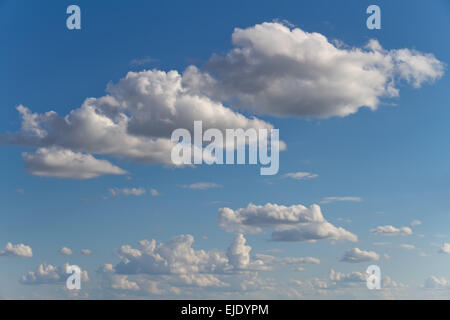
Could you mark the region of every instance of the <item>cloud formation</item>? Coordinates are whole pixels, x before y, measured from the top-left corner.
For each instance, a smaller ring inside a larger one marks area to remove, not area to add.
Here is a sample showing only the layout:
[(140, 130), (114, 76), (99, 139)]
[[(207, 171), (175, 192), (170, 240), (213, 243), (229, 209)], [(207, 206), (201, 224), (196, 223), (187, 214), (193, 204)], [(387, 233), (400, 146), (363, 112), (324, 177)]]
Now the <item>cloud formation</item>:
[(109, 190), (112, 195), (115, 196), (123, 195), (130, 196), (141, 196), (145, 194), (146, 192), (147, 191), (143, 188), (141, 187), (139, 188), (121, 188), (123, 189), (117, 188), (112, 188)]
[(375, 235), (382, 236), (403, 236), (410, 235), (412, 234), (412, 230), (408, 227), (404, 226), (404, 227), (397, 228), (392, 226), (393, 225), (387, 225), (385, 226), (378, 226), (377, 228), (371, 229), (371, 233)]
[(345, 252), (345, 253), (341, 259), (342, 262), (357, 263), (363, 262), (374, 261), (379, 260), (379, 256), (376, 252), (372, 251), (368, 251), (362, 250), (358, 248), (354, 248)]
[(17, 244), (15, 245), (9, 242), (10, 243), (7, 243), (4, 249), (0, 251), (0, 256), (14, 257), (31, 258), (33, 255), (32, 248), (29, 246), (22, 244)]
[(346, 230), (340, 227), (336, 227), (327, 221), (323, 216), (320, 207), (315, 204), (308, 208), (300, 204), (298, 205), (286, 206), (269, 203), (263, 206), (250, 203), (247, 207), (234, 210), (230, 208), (223, 208), (219, 209), (219, 224), (228, 232), (253, 233), (260, 233), (264, 227), (273, 229), (272, 236), (272, 240), (277, 241), (312, 241), (324, 239), (329, 240), (336, 240), (357, 241), (357, 236)]
[(439, 251), (439, 253), (450, 254), (450, 243), (444, 243), (440, 246)]
[(444, 72), (444, 65), (432, 55), (408, 49), (385, 50), (376, 40), (372, 40), (363, 48), (350, 48), (331, 42), (322, 34), (308, 32), (277, 22), (267, 22), (244, 29), (236, 28), (232, 35), (233, 48), (224, 56), (213, 55), (202, 69), (190, 65), (183, 73), (173, 70), (167, 72), (155, 69), (129, 73), (117, 83), (108, 85), (106, 95), (99, 98), (87, 98), (80, 107), (61, 117), (53, 110), (40, 114), (31, 112), (27, 107), (20, 105), (16, 108), (22, 117), (21, 130), (16, 133), (0, 134), (0, 143), (21, 145), (38, 148), (35, 154), (25, 153), (23, 157), (28, 171), (33, 174), (53, 177), (87, 179), (106, 174), (125, 174), (123, 170), (104, 160), (98, 160), (92, 155), (115, 156), (145, 163), (158, 163), (171, 165), (170, 152), (174, 144), (169, 138), (174, 129), (181, 128), (192, 130), (194, 120), (202, 120), (204, 129), (215, 128), (220, 130), (241, 128), (272, 129), (272, 125), (262, 120), (234, 111), (246, 108), (257, 114), (304, 117), (309, 116), (324, 118), (335, 116), (343, 117), (354, 113), (364, 106), (376, 110), (384, 98), (390, 98), (399, 96), (399, 84), (403, 82), (419, 88), (422, 84), (440, 79)]
[(23, 153), (22, 156), (25, 163), (25, 168), (30, 174), (39, 176), (48, 177), (82, 179), (89, 179), (98, 177), (102, 175), (110, 174), (115, 175), (121, 175), (127, 172), (105, 160), (100, 160), (95, 158), (91, 155), (72, 151), (67, 149), (63, 149), (52, 147), (50, 148), (40, 148), (34, 153)]
[(59, 250), (60, 254), (65, 255), (72, 255), (72, 253), (73, 253), (71, 249), (66, 247), (63, 247)]
[(390, 98), (399, 96), (399, 84), (403, 82), (418, 88), (424, 83), (438, 80), (444, 74), (444, 65), (432, 55), (408, 49), (385, 50), (377, 40), (370, 40), (364, 48), (351, 48), (331, 42), (323, 35), (315, 32), (311, 33), (276, 22), (271, 23), (267, 22), (243, 29), (236, 28), (232, 36), (233, 49), (224, 56), (213, 55), (203, 70), (192, 67), (188, 68), (184, 75), (186, 81), (194, 90), (231, 101), (241, 108), (247, 108), (262, 114), (303, 117), (308, 116), (323, 118), (334, 116), (344, 117), (357, 112), (363, 106), (376, 111), (383, 98)]
[[(50, 264), (43, 263), (39, 265), (35, 271), (31, 271), (26, 274), (22, 276), (20, 282), (27, 285), (53, 284), (65, 282), (69, 275), (65, 272), (69, 266), (68, 262), (61, 266), (54, 266)], [(89, 279), (87, 271), (81, 269), (81, 281), (87, 282)]]

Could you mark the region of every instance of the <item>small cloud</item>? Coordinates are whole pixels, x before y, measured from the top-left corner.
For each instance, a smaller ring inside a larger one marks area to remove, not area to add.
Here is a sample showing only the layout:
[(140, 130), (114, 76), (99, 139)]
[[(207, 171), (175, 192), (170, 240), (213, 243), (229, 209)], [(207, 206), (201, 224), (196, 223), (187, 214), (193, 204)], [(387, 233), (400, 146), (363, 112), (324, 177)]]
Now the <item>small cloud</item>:
[(7, 244), (4, 250), (0, 250), (0, 256), (15, 257), (27, 258), (31, 258), (33, 256), (32, 249), (32, 248), (26, 245), (22, 244), (18, 244), (14, 245), (11, 243), (7, 243)]
[(196, 183), (189, 185), (183, 185), (182, 187), (187, 189), (196, 190), (204, 190), (214, 188), (218, 188), (222, 186), (220, 185), (215, 183), (203, 182), (198, 182), (200, 183)]
[(410, 226), (417, 226), (422, 224), (423, 223), (419, 220), (413, 220), (410, 224)]
[(284, 175), (285, 178), (289, 178), (297, 180), (304, 180), (316, 178), (318, 177), (318, 175), (313, 173), (307, 172), (291, 172), (293, 173), (288, 173)]
[(16, 189), (15, 191), (20, 194), (23, 195), (25, 194), (25, 190), (23, 189)]
[(72, 253), (73, 253), (71, 249), (66, 247), (64, 247), (60, 249), (59, 252), (60, 254), (65, 255), (72, 255)]
[(356, 263), (379, 260), (379, 256), (376, 252), (370, 251), (365, 251), (358, 248), (354, 248), (352, 249), (347, 251), (341, 259), (342, 262)]
[(89, 249), (82, 249), (81, 252), (82, 255), (91, 255), (92, 253), (93, 252)]
[(147, 191), (143, 188), (122, 188), (124, 189), (116, 188), (112, 188), (108, 191), (114, 196), (124, 195), (129, 196), (133, 195), (134, 196), (141, 196), (145, 194), (146, 192)]
[(439, 253), (448, 254), (450, 254), (450, 243), (443, 243), (441, 247), (440, 245), (439, 252)]
[(384, 236), (403, 236), (410, 235), (412, 234), (412, 230), (408, 227), (402, 227), (398, 228), (394, 227), (391, 225), (388, 225), (384, 226), (378, 226), (377, 228), (371, 229), (371, 233), (375, 235)]
[(348, 196), (346, 197), (326, 197), (322, 199), (320, 203), (323, 204), (327, 204), (333, 202), (361, 202), (363, 201), (362, 198), (358, 197)]
[(400, 243), (399, 248), (407, 250), (411, 250), (415, 249), (415, 246), (411, 244), (401, 244)]
[(143, 58), (139, 58), (133, 59), (130, 63), (130, 65), (139, 66), (143, 66), (152, 63), (156, 62), (159, 60), (149, 57), (145, 57)]
[(150, 192), (151, 196), (155, 197), (160, 195), (160, 194), (157, 190), (152, 188), (151, 190), (150, 188)]

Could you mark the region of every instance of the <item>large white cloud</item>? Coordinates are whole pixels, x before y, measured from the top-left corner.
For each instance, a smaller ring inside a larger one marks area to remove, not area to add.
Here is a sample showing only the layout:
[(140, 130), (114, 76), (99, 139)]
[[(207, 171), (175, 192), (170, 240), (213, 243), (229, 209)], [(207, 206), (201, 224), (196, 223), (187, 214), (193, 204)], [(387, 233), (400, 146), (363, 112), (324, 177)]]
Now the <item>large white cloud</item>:
[[(272, 124), (234, 111), (243, 108), (249, 108), (256, 112), (286, 116), (315, 116), (319, 117), (344, 116), (357, 112), (363, 105), (376, 110), (382, 98), (398, 96), (398, 82), (402, 80), (416, 87), (440, 78), (444, 69), (443, 64), (432, 55), (407, 49), (385, 50), (374, 39), (364, 48), (348, 48), (334, 44), (321, 34), (306, 32), (298, 28), (292, 29), (280, 23), (263, 23), (244, 29), (235, 29), (232, 38), (235, 47), (225, 57), (213, 56), (203, 69), (191, 66), (181, 74), (177, 71), (146, 70), (139, 72), (130, 72), (117, 83), (108, 85), (106, 96), (86, 99), (82, 106), (61, 117), (54, 111), (38, 114), (21, 105), (17, 108), (23, 118), (20, 132), (0, 135), (0, 143), (16, 144), (40, 148), (37, 153), (23, 155), (30, 173), (70, 178), (93, 177), (103, 174), (120, 174), (124, 171), (91, 155), (109, 155), (147, 163), (159, 163), (173, 165), (170, 155), (174, 143), (169, 139), (174, 129), (181, 128), (192, 130), (194, 120), (202, 120), (204, 129), (212, 128), (225, 129), (273, 128)], [(64, 168), (59, 161), (49, 161), (64, 156), (69, 158)], [(91, 169), (100, 166), (100, 161), (105, 164), (106, 172)], [(284, 150), (284, 142), (279, 145)]]
[(140, 162), (173, 165), (171, 158), (171, 151), (174, 144), (170, 139), (173, 131), (178, 128), (193, 129), (194, 121), (199, 120), (203, 121), (203, 129), (216, 128), (220, 130), (240, 128), (271, 129), (272, 125), (259, 119), (247, 117), (228, 108), (204, 95), (190, 93), (183, 87), (182, 76), (176, 71), (167, 72), (156, 70), (138, 72), (130, 72), (116, 84), (108, 86), (108, 95), (98, 98), (87, 98), (81, 107), (73, 110), (67, 115), (63, 117), (52, 111), (41, 114), (31, 112), (27, 107), (21, 105), (17, 107), (22, 119), (21, 131), (17, 133), (9, 133), (0, 135), (0, 143), (17, 144), (40, 148), (36, 154), (23, 154), (29, 172), (39, 175), (72, 178), (89, 178), (104, 174), (124, 174), (123, 170), (103, 160), (97, 160), (90, 154), (109, 155), (126, 158)]
[(15, 244), (15, 245), (9, 242), (10, 243), (7, 243), (4, 249), (0, 251), (0, 256), (14, 257), (31, 258), (33, 255), (32, 248), (29, 246), (22, 244)]
[(417, 88), (425, 82), (431, 82), (442, 77), (444, 70), (444, 65), (431, 54), (424, 54), (410, 49), (384, 50), (376, 40), (372, 40), (363, 48), (352, 48), (343, 46), (340, 42), (331, 42), (323, 34), (306, 32), (298, 28), (291, 28), (280, 23), (266, 23), (243, 29), (236, 28), (232, 36), (233, 48), (223, 57), (214, 54), (203, 70), (192, 67), (188, 68), (183, 79), (193, 92), (204, 92), (211, 96), (227, 99), (237, 106), (251, 109), (257, 112), (283, 116), (313, 116), (323, 118), (333, 116), (346, 116), (357, 112), (360, 107), (367, 107), (375, 111), (383, 98), (395, 97), (399, 95), (398, 84), (402, 81), (408, 83)]
[(263, 227), (265, 227), (273, 229), (272, 240), (279, 241), (313, 241), (322, 239), (333, 240), (338, 240), (357, 241), (357, 236), (346, 230), (340, 227), (336, 227), (324, 219), (321, 209), (318, 205), (313, 205), (308, 208), (300, 204), (298, 205), (286, 206), (269, 203), (263, 206), (250, 203), (246, 208), (242, 208), (235, 210), (228, 208), (223, 208), (219, 209), (219, 223), (227, 232), (256, 233), (261, 232)]

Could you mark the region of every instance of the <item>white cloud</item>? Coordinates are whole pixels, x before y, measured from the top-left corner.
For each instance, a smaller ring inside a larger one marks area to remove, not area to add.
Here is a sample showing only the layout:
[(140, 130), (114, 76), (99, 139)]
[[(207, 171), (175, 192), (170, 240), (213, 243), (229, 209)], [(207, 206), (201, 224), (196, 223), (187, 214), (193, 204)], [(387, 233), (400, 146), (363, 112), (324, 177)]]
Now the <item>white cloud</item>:
[(412, 226), (417, 226), (422, 224), (423, 223), (419, 220), (414, 220), (409, 224)]
[(156, 189), (152, 188), (151, 190), (150, 188), (150, 194), (154, 197), (159, 196), (160, 194)]
[(446, 254), (450, 254), (450, 243), (443, 243), (442, 246), (440, 246), (439, 252), (442, 253)]
[(432, 82), (443, 76), (445, 66), (431, 54), (424, 54), (410, 49), (384, 50), (376, 40), (372, 40), (363, 48), (348, 48), (334, 44), (320, 33), (309, 33), (297, 28), (293, 29), (280, 23), (263, 23), (244, 29), (236, 28), (232, 36), (234, 48), (223, 57), (214, 54), (203, 71), (191, 66), (184, 74), (184, 80), (194, 92), (201, 92), (218, 98), (232, 101), (236, 107), (247, 108), (260, 113), (282, 116), (311, 116), (323, 118), (334, 116), (345, 116), (355, 113), (362, 107), (367, 107), (373, 110), (377, 109), (383, 98), (390, 98), (399, 96), (398, 86), (402, 82), (408, 83), (417, 88), (426, 82)]
[(33, 255), (32, 248), (29, 246), (22, 244), (17, 244), (15, 245), (11, 243), (7, 243), (4, 250), (0, 250), (0, 256), (14, 257), (31, 258)]
[(26, 169), (31, 174), (40, 176), (49, 177), (83, 179), (95, 178), (107, 174), (119, 175), (127, 173), (125, 171), (105, 160), (100, 160), (93, 157), (92, 155), (80, 153), (65, 149), (53, 148), (40, 148), (34, 153), (23, 153), (23, 157)]
[(401, 244), (400, 243), (399, 248), (407, 250), (412, 250), (416, 248), (414, 245), (410, 244)]
[(72, 255), (72, 253), (73, 253), (71, 249), (66, 247), (62, 247), (64, 248), (61, 248), (59, 252), (61, 253), (59, 254), (66, 255)]
[(329, 273), (329, 277), (332, 282), (334, 282), (335, 285), (339, 283), (342, 284), (365, 284), (366, 280), (367, 279), (369, 275), (367, 273), (355, 272), (347, 273), (349, 274), (334, 271), (332, 268)]
[(140, 286), (136, 282), (128, 280), (128, 275), (121, 275), (115, 274), (114, 268), (112, 264), (106, 264), (98, 271), (102, 276), (102, 288), (105, 289), (121, 290), (128, 291), (136, 291), (140, 290)]
[(196, 183), (188, 185), (184, 185), (181, 187), (194, 190), (204, 190), (214, 188), (218, 188), (222, 186), (220, 185), (215, 183), (205, 182), (200, 182)]
[(346, 197), (327, 197), (323, 198), (320, 202), (322, 204), (327, 204), (333, 202), (361, 202), (362, 200), (362, 198), (358, 197), (348, 196)]
[(302, 205), (293, 205), (289, 207), (270, 203), (260, 206), (250, 203), (246, 208), (242, 208), (235, 210), (228, 208), (223, 208), (219, 209), (219, 223), (227, 232), (254, 233), (260, 233), (263, 227), (273, 228), (272, 240), (279, 241), (313, 241), (322, 239), (333, 240), (340, 240), (357, 241), (357, 236), (340, 227), (336, 227), (325, 220), (318, 205), (313, 205), (309, 208)]
[(108, 191), (114, 196), (124, 195), (129, 196), (131, 195), (136, 196), (141, 196), (145, 194), (146, 192), (147, 191), (143, 188), (121, 188), (123, 189), (117, 188), (112, 188)]
[(81, 249), (81, 254), (84, 255), (91, 255), (92, 253), (93, 252), (89, 249)]
[[(55, 284), (65, 282), (68, 276), (66, 271), (69, 266), (68, 262), (60, 267), (49, 264), (42, 263), (35, 271), (31, 271), (21, 277), (21, 283), (29, 285), (50, 284)], [(87, 271), (81, 270), (81, 280), (85, 282), (89, 280)]]
[(180, 235), (164, 243), (157, 243), (156, 240), (143, 240), (138, 243), (138, 250), (127, 245), (122, 246), (117, 253), (122, 260), (115, 268), (116, 272), (120, 274), (174, 274), (207, 273), (222, 272), (229, 267), (227, 258), (223, 252), (215, 251), (208, 252), (201, 250), (194, 250), (192, 247), (194, 240), (193, 236), (189, 235)]
[(422, 287), (426, 289), (449, 289), (450, 287), (450, 282), (443, 277), (430, 276), (425, 280), (423, 285)]
[(293, 173), (288, 173), (284, 175), (284, 177), (293, 179), (298, 180), (303, 180), (317, 178), (318, 176), (318, 175), (313, 173), (307, 172), (291, 172)]
[[(1, 143), (24, 145), (39, 148), (37, 155), (25, 154), (24, 157), (31, 173), (72, 178), (86, 178), (95, 177), (105, 172), (89, 171), (90, 166), (98, 168), (100, 163), (91, 154), (107, 155), (131, 159), (138, 162), (173, 165), (170, 157), (172, 148), (176, 144), (169, 140), (174, 129), (183, 128), (192, 131), (194, 120), (203, 120), (203, 129), (216, 128), (220, 130), (240, 128), (271, 129), (272, 125), (259, 119), (246, 117), (203, 95), (189, 93), (182, 83), (182, 76), (176, 71), (149, 70), (140, 72), (130, 72), (116, 84), (108, 86), (108, 95), (98, 98), (87, 98), (80, 108), (72, 110), (69, 114), (63, 117), (52, 111), (41, 114), (33, 113), (26, 107), (21, 105), (17, 107), (22, 119), (21, 130), (17, 133), (8, 133), (0, 136)], [(110, 164), (103, 163), (106, 168), (106, 173), (123, 174), (124, 171)], [(68, 158), (63, 161), (59, 158)], [(51, 151), (52, 155), (46, 156)]]
[(236, 234), (230, 247), (228, 248), (227, 255), (229, 262), (234, 268), (239, 269), (243, 269), (247, 268), (250, 263), (250, 255), (251, 247), (246, 245), (246, 240), (242, 234)]
[[(283, 257), (281, 258), (269, 255), (263, 254), (255, 254), (255, 258), (262, 261), (266, 267), (270, 267), (271, 268), (279, 266), (296, 266), (308, 264), (320, 264), (320, 259), (313, 257)], [(303, 271), (303, 267), (297, 267), (296, 270), (299, 271)]]
[(394, 227), (391, 225), (388, 225), (384, 226), (378, 226), (378, 227), (371, 230), (371, 233), (376, 235), (383, 236), (403, 236), (410, 235), (412, 234), (412, 230), (408, 227), (402, 227), (398, 228)]
[(364, 262), (373, 261), (379, 260), (379, 256), (376, 252), (370, 251), (365, 251), (358, 248), (355, 248), (348, 250), (341, 259), (341, 261), (345, 262), (356, 263)]

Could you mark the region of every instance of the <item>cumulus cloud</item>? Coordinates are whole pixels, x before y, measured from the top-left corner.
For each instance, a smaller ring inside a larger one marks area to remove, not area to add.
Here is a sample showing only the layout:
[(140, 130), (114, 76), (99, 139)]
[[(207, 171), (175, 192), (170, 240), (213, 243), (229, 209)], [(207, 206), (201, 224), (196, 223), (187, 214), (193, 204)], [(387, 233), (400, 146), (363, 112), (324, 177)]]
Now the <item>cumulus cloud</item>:
[(219, 209), (219, 224), (228, 232), (253, 233), (260, 233), (264, 227), (273, 229), (272, 236), (272, 240), (277, 241), (313, 241), (322, 239), (333, 240), (338, 240), (357, 241), (357, 236), (346, 230), (340, 227), (336, 227), (324, 219), (319, 205), (313, 205), (308, 208), (300, 204), (298, 205), (286, 206), (269, 203), (263, 206), (250, 203), (246, 208), (242, 208), (235, 210), (228, 208), (223, 208)]
[(200, 182), (196, 183), (188, 185), (184, 185), (181, 187), (194, 190), (204, 190), (214, 188), (218, 188), (222, 186), (220, 185), (215, 183), (205, 182)]
[(73, 253), (71, 249), (66, 247), (62, 247), (64, 248), (61, 248), (59, 252), (61, 253), (59, 254), (66, 255), (72, 255), (72, 253)]
[[(65, 273), (70, 264), (67, 263), (61, 266), (54, 266), (50, 264), (43, 263), (39, 265), (35, 271), (31, 271), (26, 274), (22, 276), (20, 282), (24, 284), (30, 285), (49, 284), (56, 284), (60, 283), (65, 282), (69, 274)], [(81, 281), (89, 281), (88, 273), (85, 270), (81, 270)]]
[[(27, 107), (21, 105), (17, 107), (22, 119), (22, 123), (20, 132), (1, 134), (0, 139), (2, 143), (23, 145), (40, 148), (36, 154), (24, 154), (24, 159), (31, 173), (49, 176), (59, 176), (73, 178), (86, 178), (95, 177), (103, 173), (99, 168), (101, 163), (105, 168), (106, 173), (123, 174), (123, 170), (94, 158), (91, 154), (108, 155), (125, 158), (140, 162), (173, 165), (170, 155), (175, 143), (170, 140), (172, 132), (176, 129), (183, 128), (192, 131), (195, 120), (203, 120), (203, 129), (216, 128), (220, 130), (240, 128), (271, 129), (271, 124), (253, 117), (249, 118), (204, 95), (189, 93), (182, 83), (182, 75), (175, 71), (146, 70), (141, 72), (130, 72), (116, 84), (108, 85), (108, 95), (98, 98), (87, 98), (80, 108), (72, 110), (67, 116), (61, 116), (52, 111), (41, 114), (31, 112)], [(93, 166), (94, 172), (88, 169)]]
[[(242, 275), (246, 277), (260, 271), (269, 270), (270, 266), (265, 266), (264, 261), (258, 258), (252, 259), (250, 255), (251, 247), (247, 245), (245, 237), (241, 234), (237, 234), (226, 251), (216, 250), (196, 250), (192, 247), (194, 242), (194, 237), (190, 235), (181, 235), (164, 242), (159, 243), (155, 240), (141, 240), (136, 249), (126, 244), (118, 249), (117, 253), (121, 260), (117, 265), (110, 267), (110, 272), (123, 276), (140, 276), (151, 277), (159, 280), (164, 279), (165, 285), (199, 287), (218, 287), (223, 288), (231, 286), (228, 281), (232, 282), (236, 279), (228, 277)], [(141, 282), (136, 279), (138, 286), (142, 288)], [(108, 276), (107, 281), (111, 281)]]
[(412, 234), (412, 230), (408, 227), (404, 226), (404, 227), (397, 228), (392, 226), (393, 225), (387, 225), (385, 226), (378, 226), (377, 228), (371, 229), (371, 233), (375, 235), (384, 236), (403, 236), (410, 235)]
[(215, 251), (206, 252), (206, 251), (193, 249), (194, 237), (190, 235), (181, 235), (163, 243), (157, 243), (155, 239), (150, 241), (146, 240), (139, 241), (137, 249), (127, 245), (122, 246), (117, 252), (122, 261), (114, 267), (118, 274), (176, 274), (207, 273), (222, 272), (229, 267), (227, 258), (223, 252)]
[[(417, 88), (427, 82), (433, 82), (444, 74), (444, 65), (432, 55), (408, 49), (385, 50), (376, 40), (372, 40), (363, 48), (349, 48), (335, 44), (319, 33), (311, 33), (277, 22), (260, 24), (244, 29), (235, 29), (232, 38), (234, 48), (223, 57), (214, 55), (202, 69), (190, 65), (182, 74), (175, 70), (167, 72), (155, 69), (129, 73), (117, 83), (108, 85), (106, 95), (99, 98), (87, 98), (80, 107), (63, 116), (51, 111), (39, 114), (21, 105), (17, 107), (22, 119), (20, 132), (0, 134), (0, 143), (22, 145), (39, 148), (36, 154), (25, 154), (24, 158), (29, 171), (33, 174), (71, 178), (90, 178), (105, 174), (124, 174), (123, 170), (109, 163), (101, 162), (104, 169), (100, 169), (100, 162), (92, 155), (105, 155), (125, 158), (140, 162), (173, 165), (169, 155), (174, 144), (169, 138), (174, 129), (181, 128), (192, 130), (194, 120), (202, 120), (204, 129), (215, 128), (220, 130), (241, 128), (272, 129), (273, 125), (252, 116), (246, 116), (236, 111), (246, 107), (258, 114), (269, 114), (283, 116), (312, 116), (324, 118), (332, 116), (345, 116), (355, 113), (363, 106), (376, 110), (383, 99), (399, 96), (399, 83), (406, 82)], [(62, 164), (60, 158), (68, 158)]]
[(293, 173), (288, 173), (284, 175), (285, 178), (289, 178), (297, 180), (304, 180), (316, 178), (318, 177), (318, 175), (313, 173), (307, 172), (291, 172)]
[(136, 291), (141, 290), (137, 282), (128, 280), (128, 275), (121, 275), (115, 274), (114, 268), (112, 264), (106, 264), (97, 271), (102, 275), (102, 288), (107, 289), (119, 290), (130, 291)]
[(11, 243), (7, 243), (4, 249), (0, 251), (0, 256), (14, 257), (31, 258), (33, 255), (32, 248), (29, 246), (22, 244), (17, 244), (15, 245)]
[(129, 196), (141, 196), (145, 194), (146, 192), (147, 191), (143, 188), (121, 188), (123, 189), (117, 188), (112, 188), (108, 191), (114, 196), (124, 195)]
[(384, 98), (399, 97), (399, 85), (402, 81), (418, 89), (423, 83), (435, 81), (443, 76), (445, 66), (432, 55), (408, 49), (385, 50), (377, 40), (370, 40), (364, 48), (348, 48), (329, 41), (324, 35), (315, 32), (311, 33), (276, 22), (270, 23), (265, 22), (245, 29), (236, 28), (232, 36), (233, 48), (224, 56), (214, 55), (202, 70), (190, 66), (184, 74), (184, 79), (194, 92), (204, 92), (211, 96), (231, 101), (238, 107), (247, 108), (260, 113), (282, 116), (311, 116), (323, 118), (334, 116), (342, 117), (355, 113), (362, 107), (366, 107), (376, 110)]
[(358, 248), (354, 248), (349, 250), (345, 253), (341, 259), (342, 262), (357, 263), (363, 262), (374, 261), (379, 260), (379, 256), (376, 252), (372, 251), (368, 251), (362, 250)]
[(121, 175), (127, 172), (105, 160), (100, 160), (95, 158), (89, 154), (85, 154), (69, 150), (52, 147), (53, 148), (40, 148), (34, 153), (23, 153), (23, 159), (25, 162), (25, 167), (28, 172), (34, 175), (49, 177), (81, 179), (89, 179), (98, 177), (105, 174)]
[(439, 253), (450, 254), (450, 243), (443, 243), (441, 247), (440, 245), (439, 252)]

